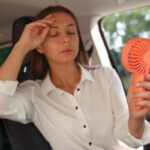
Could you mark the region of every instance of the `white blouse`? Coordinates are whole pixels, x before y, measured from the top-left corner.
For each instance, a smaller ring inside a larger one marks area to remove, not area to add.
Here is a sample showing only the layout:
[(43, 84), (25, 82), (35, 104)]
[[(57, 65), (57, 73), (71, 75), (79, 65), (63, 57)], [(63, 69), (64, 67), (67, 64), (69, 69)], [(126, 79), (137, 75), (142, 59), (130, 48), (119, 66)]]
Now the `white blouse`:
[(150, 142), (150, 127), (149, 123), (145, 121), (146, 125), (143, 137), (140, 139), (136, 139), (128, 132), (128, 109), (125, 96), (121, 82), (116, 72), (112, 68), (100, 67), (100, 68), (88, 71), (80, 65), (81, 71), (82, 72), (81, 79), (74, 92), (74, 96), (58, 88), (52, 83), (48, 73), (44, 80), (38, 80), (34, 81), (30, 80), (24, 82), (18, 85), (18, 81), (0, 81), (0, 118), (6, 118), (24, 123), (33, 122), (51, 145), (54, 150), (126, 150), (131, 148), (123, 148), (123, 147), (118, 140), (120, 140), (132, 147), (136, 148), (142, 145)]

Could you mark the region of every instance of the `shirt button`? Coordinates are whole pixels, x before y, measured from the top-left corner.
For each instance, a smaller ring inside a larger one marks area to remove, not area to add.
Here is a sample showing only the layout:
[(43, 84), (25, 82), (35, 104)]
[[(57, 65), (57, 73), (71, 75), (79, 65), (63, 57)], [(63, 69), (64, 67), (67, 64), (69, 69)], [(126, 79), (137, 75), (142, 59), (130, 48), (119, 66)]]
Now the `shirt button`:
[(86, 128), (86, 125), (83, 125), (83, 128)]
[(76, 106), (75, 109), (78, 110), (78, 106)]
[(80, 91), (80, 88), (77, 88), (77, 91)]
[(92, 144), (92, 142), (89, 142), (90, 147)]

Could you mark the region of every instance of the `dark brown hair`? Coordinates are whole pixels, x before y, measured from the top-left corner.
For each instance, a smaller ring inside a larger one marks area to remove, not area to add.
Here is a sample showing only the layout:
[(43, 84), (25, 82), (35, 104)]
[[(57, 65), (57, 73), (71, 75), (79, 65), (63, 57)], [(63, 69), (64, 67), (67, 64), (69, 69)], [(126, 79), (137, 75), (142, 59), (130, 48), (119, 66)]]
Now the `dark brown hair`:
[[(88, 65), (88, 56), (83, 44), (83, 43), (79, 29), (79, 26), (76, 18), (74, 14), (68, 9), (62, 6), (58, 5), (59, 6), (50, 6), (46, 8), (41, 11), (34, 17), (33, 21), (38, 21), (36, 20), (42, 19), (48, 15), (52, 13), (59, 12), (64, 12), (70, 15), (75, 21), (77, 26), (77, 30), (79, 38), (79, 51), (77, 56), (75, 60), (76, 61), (83, 65)], [(46, 76), (47, 70), (48, 72), (49, 67), (48, 63), (44, 55), (39, 53), (35, 50), (33, 51), (32, 51), (30, 56), (31, 60), (32, 71), (33, 75), (33, 79), (42, 79)]]

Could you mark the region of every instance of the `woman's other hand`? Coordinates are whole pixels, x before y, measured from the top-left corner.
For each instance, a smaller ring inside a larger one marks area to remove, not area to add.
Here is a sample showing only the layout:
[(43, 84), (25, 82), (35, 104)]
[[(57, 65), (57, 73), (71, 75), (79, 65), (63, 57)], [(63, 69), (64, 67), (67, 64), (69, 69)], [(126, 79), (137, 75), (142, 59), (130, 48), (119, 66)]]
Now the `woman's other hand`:
[[(132, 93), (133, 79), (133, 78), (131, 75), (130, 85), (127, 97), (127, 100), (129, 108), (129, 112), (130, 116), (129, 119), (129, 130), (131, 134), (137, 138), (141, 138), (143, 134), (144, 130), (144, 121), (146, 116), (150, 110), (150, 75), (147, 75), (145, 81), (136, 83), (136, 86), (140, 88), (144, 88), (146, 90), (141, 92)], [(142, 98), (142, 100), (140, 101), (133, 101), (134, 98)], [(134, 109), (138, 106), (142, 107), (140, 108), (142, 109)]]

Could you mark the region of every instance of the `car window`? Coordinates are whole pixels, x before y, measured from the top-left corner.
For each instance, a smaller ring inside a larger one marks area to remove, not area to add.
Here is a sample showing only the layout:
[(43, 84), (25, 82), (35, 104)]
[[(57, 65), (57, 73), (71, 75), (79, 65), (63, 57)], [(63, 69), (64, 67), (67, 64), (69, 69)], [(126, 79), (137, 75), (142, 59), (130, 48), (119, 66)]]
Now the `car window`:
[(106, 42), (109, 49), (109, 52), (112, 58), (112, 60), (115, 65), (123, 83), (126, 93), (128, 88), (130, 75), (131, 73), (125, 70), (122, 64), (121, 57), (121, 53), (124, 46), (127, 41), (134, 37), (141, 37), (150, 38), (150, 6), (148, 7), (144, 7), (131, 10), (119, 13), (114, 14), (109, 16), (104, 17), (99, 23), (99, 26), (101, 30), (103, 33), (104, 37), (103, 37)]

